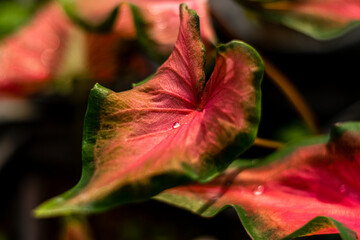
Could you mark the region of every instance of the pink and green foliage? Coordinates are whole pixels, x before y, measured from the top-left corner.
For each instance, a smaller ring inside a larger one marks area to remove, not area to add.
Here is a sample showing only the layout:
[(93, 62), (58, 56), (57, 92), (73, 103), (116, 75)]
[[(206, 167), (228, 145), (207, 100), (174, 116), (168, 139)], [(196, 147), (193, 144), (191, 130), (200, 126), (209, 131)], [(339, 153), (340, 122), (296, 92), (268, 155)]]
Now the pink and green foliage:
[[(30, 23), (18, 32), (0, 42), (0, 95), (27, 95), (44, 91), (54, 85), (58, 86), (65, 85), (72, 79), (95, 79), (101, 82), (107, 82), (115, 80), (117, 71), (123, 66), (118, 66), (117, 55), (122, 40), (137, 40), (154, 56), (166, 56), (170, 53), (176, 39), (179, 19), (178, 9), (179, 1), (134, 1), (133, 4), (124, 3), (120, 1), (106, 1), (99, 5), (97, 1), (72, 1), (62, 0), (62, 6), (57, 3), (51, 3), (42, 8)], [(187, 1), (196, 10), (201, 13), (202, 21), (202, 34), (205, 38), (207, 43), (216, 43), (215, 36), (210, 23), (206, 0), (203, 1)], [(86, 21), (89, 13), (96, 22), (91, 24)], [(85, 16), (85, 21), (77, 15), (77, 9)], [(83, 29), (77, 25), (88, 26)], [(79, 7), (74, 10), (74, 4)], [(116, 9), (117, 4), (120, 10)]]
[(291, 239), (296, 237), (320, 234), (335, 233), (340, 233), (343, 239), (356, 239), (360, 231), (360, 185), (360, 122), (350, 122), (338, 124), (332, 129), (330, 140), (322, 138), (313, 139), (290, 145), (269, 157), (254, 163), (243, 161), (234, 162), (228, 170), (207, 184), (193, 184), (169, 189), (157, 196), (155, 198), (184, 208), (204, 216), (212, 216), (228, 205), (233, 206), (237, 211), (241, 221), (251, 237), (255, 239)]
[(64, 81), (70, 78), (81, 77), (103, 80), (110, 80), (115, 77), (116, 67), (116, 55), (115, 55), (118, 39), (109, 34), (105, 35), (97, 35), (90, 33), (86, 33), (75, 27), (62, 10), (60, 5), (56, 4), (49, 4), (39, 11), (31, 23), (13, 35), (5, 39), (0, 45), (0, 95), (26, 95), (39, 92), (49, 88), (52, 83), (50, 80), (61, 79)]
[[(31, 24), (20, 32), (2, 42), (0, 48), (0, 89), (3, 94), (9, 92), (24, 93), (31, 92), (35, 89), (41, 88), (52, 73), (59, 64), (60, 56), (53, 53), (58, 49), (62, 50), (64, 48), (63, 44), (64, 40), (67, 36), (67, 32), (65, 29), (69, 28), (70, 23), (61, 17), (61, 10), (53, 6), (49, 6), (48, 10), (39, 13)], [(57, 32), (52, 30), (57, 28)]]
[(207, 0), (132, 0), (128, 1), (118, 0), (106, 0), (100, 6), (97, 0), (75, 0), (77, 1), (62, 0), (63, 4), (69, 9), (70, 14), (76, 18), (81, 20), (81, 22), (88, 26), (98, 25), (112, 11), (118, 7), (118, 14), (113, 27), (112, 31), (124, 38), (130, 39), (134, 39), (139, 32), (139, 25), (143, 25), (146, 31), (142, 36), (146, 35), (155, 46), (160, 53), (167, 55), (172, 49), (177, 37), (178, 28), (174, 26), (179, 26), (179, 17), (178, 6), (182, 3), (187, 4), (189, 8), (194, 9), (201, 20), (200, 25), (202, 39), (206, 45), (215, 44), (216, 38), (210, 20)]
[(285, 0), (277, 0), (273, 1), (263, 0), (236, 0), (245, 6), (249, 10), (259, 17), (271, 21), (282, 24), (318, 39), (322, 39), (322, 40), (334, 38), (339, 36), (351, 29), (359, 25), (360, 15), (360, 1), (355, 0), (305, 0), (301, 1)]
[(203, 182), (208, 181), (222, 171), (242, 152), (252, 144), (256, 136), (260, 113), (260, 85), (263, 74), (263, 63), (257, 52), (245, 43), (236, 41), (218, 46), (216, 63), (214, 71), (206, 84), (204, 71), (205, 57), (205, 50), (200, 38), (199, 27), (199, 19), (195, 11), (189, 10), (183, 3), (180, 7), (180, 28), (178, 38), (171, 56), (158, 70), (150, 80), (128, 91), (116, 93), (99, 85), (95, 86), (90, 95), (88, 108), (85, 119), (83, 143), (83, 171), (81, 180), (75, 188), (45, 203), (36, 210), (35, 214), (40, 217), (61, 215), (75, 212), (84, 213), (101, 211), (123, 203), (142, 200), (154, 195), (165, 189), (194, 180)]

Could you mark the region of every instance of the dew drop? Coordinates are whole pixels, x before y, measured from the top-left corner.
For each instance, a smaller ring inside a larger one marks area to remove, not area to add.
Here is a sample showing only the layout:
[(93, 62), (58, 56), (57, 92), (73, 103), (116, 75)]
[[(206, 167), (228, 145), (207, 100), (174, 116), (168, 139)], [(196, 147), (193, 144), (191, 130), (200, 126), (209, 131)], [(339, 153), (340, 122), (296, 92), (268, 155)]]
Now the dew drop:
[(262, 195), (264, 191), (264, 189), (265, 189), (263, 185), (260, 185), (258, 186), (254, 189), (253, 194), (256, 196)]
[(345, 193), (346, 192), (346, 188), (345, 184), (341, 184), (338, 189), (340, 193)]
[(180, 127), (180, 123), (179, 122), (175, 122), (172, 126), (173, 129), (177, 129), (176, 128)]

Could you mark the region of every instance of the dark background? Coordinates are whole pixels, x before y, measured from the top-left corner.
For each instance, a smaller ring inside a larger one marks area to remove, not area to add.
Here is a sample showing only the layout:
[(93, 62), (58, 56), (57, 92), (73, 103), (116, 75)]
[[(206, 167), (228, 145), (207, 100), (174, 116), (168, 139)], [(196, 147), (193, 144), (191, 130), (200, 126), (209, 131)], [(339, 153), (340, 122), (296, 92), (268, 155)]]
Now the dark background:
[[(41, 220), (33, 218), (31, 212), (37, 205), (50, 198), (61, 193), (75, 185), (80, 178), (81, 168), (81, 142), (83, 118), (86, 108), (87, 99), (76, 99), (72, 96), (51, 95), (36, 95), (27, 100), (18, 100), (0, 99), (0, 239), (19, 239), (23, 240), (42, 239), (59, 239), (63, 224), (61, 219), (47, 219)], [(338, 39), (326, 42), (318, 42), (293, 31), (279, 26), (268, 24), (263, 25), (264, 32), (259, 33), (239, 30), (237, 26), (238, 20), (232, 18), (242, 12), (238, 5), (234, 11), (234, 6), (224, 1), (221, 9), (212, 1), (214, 21), (220, 42), (230, 41), (229, 30), (223, 28), (224, 23), (229, 24), (231, 33), (241, 39), (245, 39), (257, 49), (282, 71), (290, 79), (307, 101), (315, 116), (322, 133), (328, 133), (332, 124), (338, 121), (360, 120), (360, 84), (359, 77), (360, 47), (359, 28)], [(234, 210), (229, 208), (212, 219), (202, 218), (180, 209), (151, 200), (147, 202), (126, 205), (107, 212), (90, 216), (88, 220), (94, 239), (203, 239), (249, 239)], [(299, 129), (301, 134), (307, 135), (306, 128), (298, 114), (277, 87), (265, 76), (262, 87), (262, 119), (259, 132), (259, 137), (284, 141), (283, 132)], [(254, 158), (264, 156), (273, 151), (263, 148), (253, 147), (242, 156)], [(130, 89), (132, 80), (127, 80), (113, 87), (119, 90)], [(339, 236), (321, 236), (310, 239), (339, 239)], [(36, 9), (37, 1), (23, 3)], [(251, 28), (251, 24), (243, 28)]]

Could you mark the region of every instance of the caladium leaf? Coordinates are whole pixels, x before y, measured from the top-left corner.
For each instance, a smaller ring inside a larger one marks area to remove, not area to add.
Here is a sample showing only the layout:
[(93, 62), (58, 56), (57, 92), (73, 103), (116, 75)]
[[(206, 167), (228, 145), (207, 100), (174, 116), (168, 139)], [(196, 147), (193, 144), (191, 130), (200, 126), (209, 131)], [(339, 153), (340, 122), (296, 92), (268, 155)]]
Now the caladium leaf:
[(260, 84), (263, 74), (263, 63), (256, 51), (243, 42), (235, 41), (218, 46), (218, 53), (214, 72), (205, 86), (204, 66), (205, 50), (201, 41), (199, 31), (199, 20), (197, 14), (182, 4), (180, 8), (181, 22), (178, 38), (171, 56), (158, 70), (150, 80), (128, 91), (116, 93), (97, 84), (91, 92), (85, 122), (83, 142), (83, 171), (81, 180), (72, 190), (41, 205), (34, 213), (40, 217), (55, 216), (75, 212), (92, 212), (101, 211), (123, 203), (145, 199), (158, 193), (163, 190), (192, 180), (207, 181), (226, 168), (234, 158), (252, 144), (256, 135), (260, 112)]
[[(59, 0), (68, 16), (70, 17), (73, 22), (79, 25), (86, 30), (91, 32), (104, 33), (108, 33), (112, 31), (114, 27), (116, 20), (118, 17), (119, 10), (119, 6), (114, 6), (113, 8), (105, 18), (100, 22), (96, 24), (92, 24), (88, 21), (84, 21), (77, 13), (74, 7), (74, 1), (70, 0)], [(101, 4), (97, 3), (96, 8), (98, 9), (102, 9), (103, 5), (104, 4)]]
[(360, 15), (360, 2), (351, 0), (306, 0), (302, 1), (282, 0), (275, 0), (271, 1), (265, 0), (237, 0), (253, 13), (261, 18), (274, 22), (279, 23), (306, 34), (314, 38), (322, 40), (334, 38), (340, 36), (351, 29), (359, 25)]
[(251, 237), (255, 239), (291, 239), (297, 237), (317, 234), (340, 233), (343, 239), (357, 239), (355, 235), (360, 233), (360, 223), (359, 219), (360, 209), (360, 123), (351, 122), (336, 125), (332, 131), (330, 141), (326, 138), (317, 138), (290, 145), (264, 160), (253, 164), (249, 162), (237, 162), (223, 174), (206, 184), (194, 184), (168, 189), (155, 198), (182, 207), (205, 216), (212, 216), (228, 205), (234, 206), (238, 213), (241, 221)]
[[(145, 47), (150, 49), (156, 46), (157, 50), (166, 55), (171, 52), (173, 46), (176, 40), (178, 32), (179, 20), (178, 6), (183, 3), (187, 4), (190, 8), (195, 10), (200, 18), (202, 40), (207, 44), (216, 44), (216, 38), (210, 20), (210, 15), (208, 9), (208, 4), (207, 0), (160, 0), (132, 0), (128, 1), (118, 0), (107, 0), (100, 3), (96, 0), (61, 0), (69, 15), (78, 23), (86, 29), (93, 29), (96, 31), (105, 29), (108, 31), (112, 30), (123, 37), (130, 38), (140, 38)], [(106, 25), (104, 23), (112, 23)], [(109, 21), (110, 19), (116, 22)]]
[(86, 33), (73, 25), (59, 5), (55, 4), (48, 4), (41, 9), (29, 24), (13, 35), (3, 40), (0, 44), (0, 94), (22, 95), (26, 95), (39, 92), (46, 89), (53, 83), (50, 80), (62, 79), (71, 79), (75, 77), (96, 79), (103, 80), (111, 80), (115, 77), (116, 67), (116, 50), (119, 40), (116, 36), (110, 34), (106, 35), (98, 35)]
[[(60, 59), (60, 55), (56, 53), (64, 48), (64, 40), (67, 36), (65, 29), (69, 27), (69, 23), (61, 17), (60, 9), (50, 5), (48, 11), (42, 11), (38, 13), (31, 25), (25, 28), (20, 32), (15, 35), (4, 40), (0, 46), (0, 89), (2, 93), (7, 92), (31, 92), (35, 89), (41, 88), (57, 66), (59, 65)], [(57, 32), (53, 31), (57, 28)]]
[[(181, 1), (136, 1), (132, 4), (119, 1), (109, 1), (102, 2), (85, 0), (81, 1), (62, 0), (61, 3), (67, 14), (62, 10), (60, 5), (56, 3), (49, 4), (42, 8), (30, 23), (17, 33), (5, 39), (0, 44), (0, 94), (27, 95), (44, 91), (55, 85), (59, 89), (71, 84), (71, 79), (96, 79), (101, 82), (114, 80), (120, 66), (117, 63), (117, 54), (120, 41), (126, 39), (138, 39), (153, 57), (160, 58), (170, 53), (176, 38), (179, 15), (177, 9)], [(202, 34), (208, 42), (215, 43), (215, 36), (210, 24), (207, 8), (207, 1), (188, 1), (192, 6), (201, 13), (202, 21)], [(95, 23), (87, 19), (87, 14), (91, 14), (89, 19), (95, 19)], [(78, 8), (85, 17), (84, 19), (77, 12)], [(81, 25), (86, 31), (76, 25)]]

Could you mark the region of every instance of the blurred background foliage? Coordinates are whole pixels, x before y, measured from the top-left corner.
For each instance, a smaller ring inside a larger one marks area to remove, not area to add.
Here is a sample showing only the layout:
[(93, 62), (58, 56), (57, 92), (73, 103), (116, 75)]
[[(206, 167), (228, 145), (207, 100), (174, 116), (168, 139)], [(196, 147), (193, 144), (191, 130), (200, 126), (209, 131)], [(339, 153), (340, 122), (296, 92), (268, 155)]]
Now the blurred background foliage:
[(0, 39), (13, 32), (27, 22), (36, 11), (46, 0), (25, 1), (17, 0), (18, 1), (12, 0), (1, 0), (0, 3)]
[[(82, 95), (75, 90), (73, 94), (39, 94), (27, 99), (15, 98), (0, 98), (0, 187), (2, 191), (0, 202), (0, 240), (11, 239), (31, 240), (52, 239), (76, 239), (66, 234), (66, 224), (60, 219), (34, 219), (31, 211), (41, 202), (70, 188), (79, 180), (81, 169), (81, 142), (83, 118), (86, 108), (87, 89)], [(359, 93), (360, 85), (358, 67), (360, 60), (360, 29), (355, 29), (339, 39), (323, 42), (319, 42), (285, 27), (268, 23), (254, 23), (246, 21), (246, 15), (240, 7), (229, 0), (223, 1), (212, 0), (210, 3), (213, 22), (220, 42), (226, 42), (235, 37), (247, 41), (269, 59), (289, 78), (306, 100), (314, 114), (321, 133), (327, 133), (331, 125), (337, 121), (360, 120), (360, 102)], [(90, 216), (85, 224), (93, 239), (195, 239), (199, 240), (232, 239), (249, 239), (233, 209), (228, 209), (211, 219), (202, 218), (177, 208), (152, 201), (119, 207), (108, 212)], [(265, 75), (262, 87), (262, 119), (259, 132), (260, 137), (286, 142), (312, 134), (308, 128), (277, 86)], [(159, 63), (150, 59), (134, 42), (127, 42), (118, 57), (119, 64), (133, 62), (132, 67), (122, 69), (118, 74), (119, 80), (108, 86), (116, 91), (130, 89), (132, 83), (140, 81), (155, 70)], [(0, 0), (0, 39), (12, 33), (29, 21), (33, 15), (46, 1), (32, 0)], [(252, 147), (242, 157), (247, 158), (257, 158), (272, 152), (274, 150), (257, 147)], [(339, 239), (338, 235), (312, 237), (312, 239)], [(142, 67), (145, 60), (147, 68)]]

